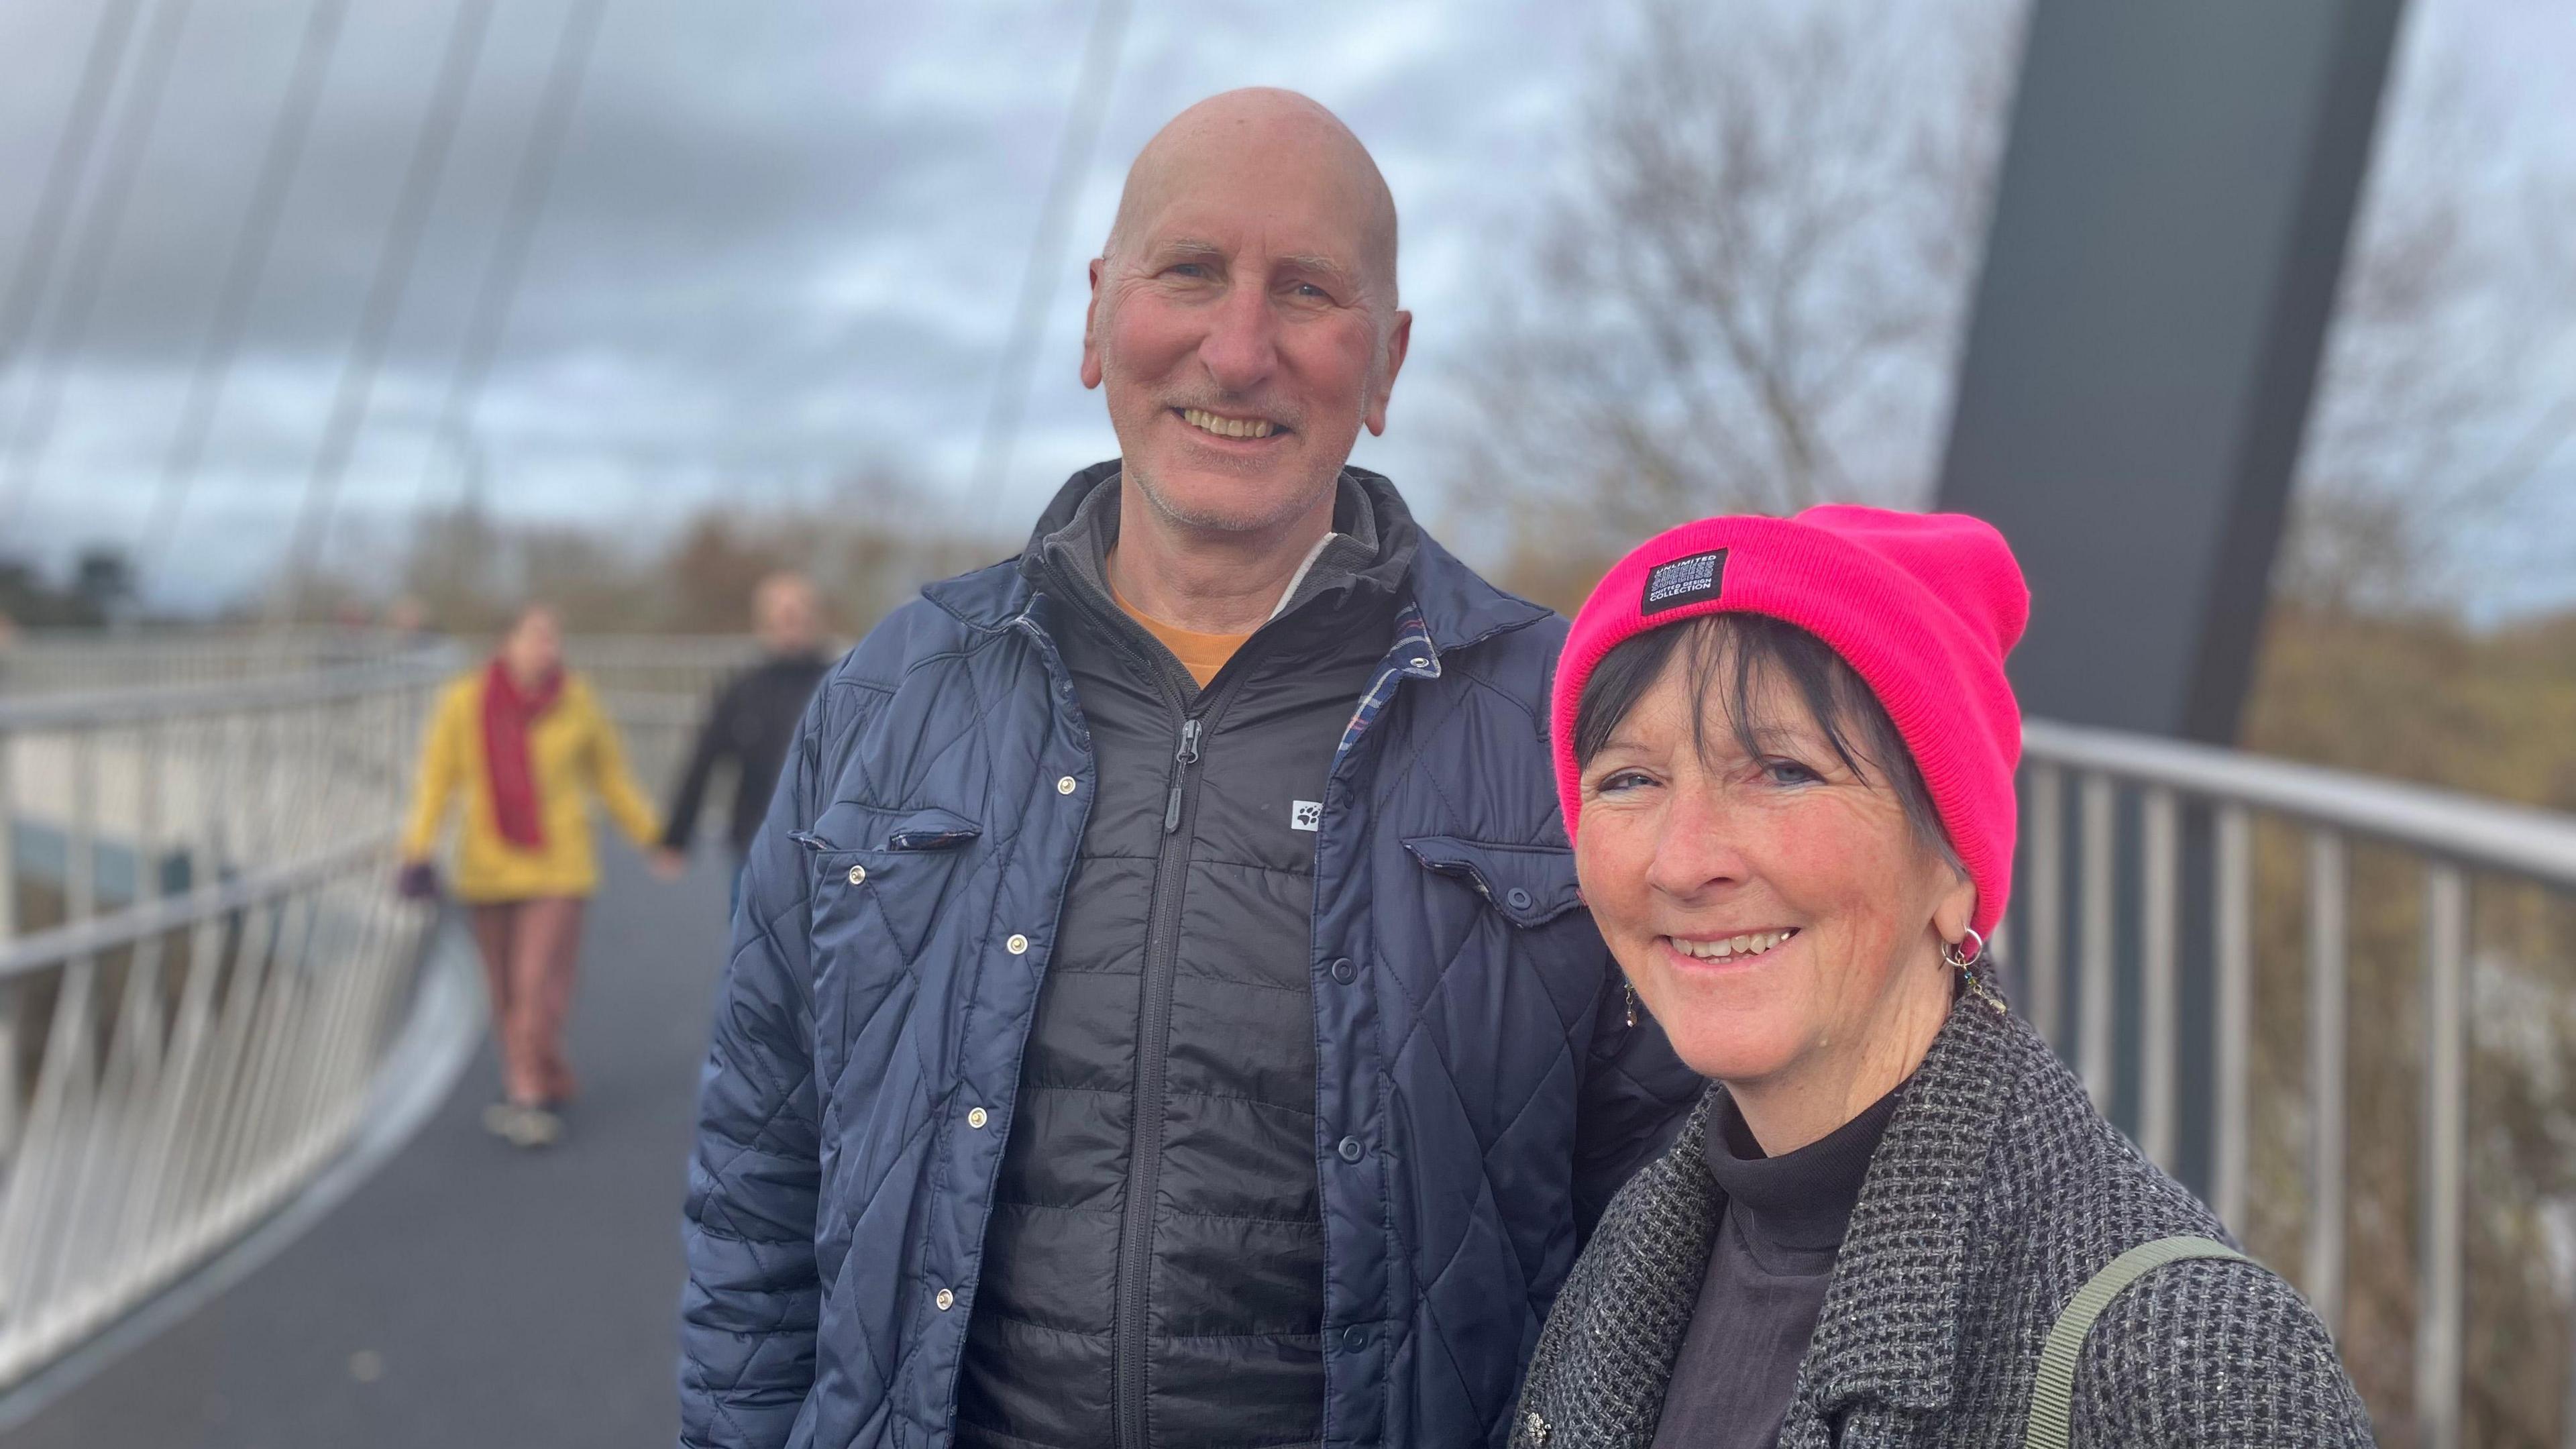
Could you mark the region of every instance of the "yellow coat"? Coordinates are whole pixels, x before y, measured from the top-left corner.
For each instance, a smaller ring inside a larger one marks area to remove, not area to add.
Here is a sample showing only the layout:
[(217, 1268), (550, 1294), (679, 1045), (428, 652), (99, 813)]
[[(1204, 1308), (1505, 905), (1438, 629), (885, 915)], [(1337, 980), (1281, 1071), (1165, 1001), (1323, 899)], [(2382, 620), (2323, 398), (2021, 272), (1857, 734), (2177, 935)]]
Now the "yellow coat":
[(660, 828), (655, 812), (629, 774), (619, 736), (584, 679), (567, 676), (558, 701), (529, 728), (530, 765), (540, 805), (544, 846), (532, 851), (509, 842), (499, 832), (485, 766), (482, 724), (484, 673), (480, 670), (449, 685), (439, 700), (422, 752), (414, 801), (401, 845), (404, 860), (426, 860), (435, 851), (453, 794), (465, 796), (464, 824), (451, 885), (456, 897), (472, 904), (590, 894), (598, 884), (588, 797), (596, 793), (622, 830), (643, 849), (658, 843)]

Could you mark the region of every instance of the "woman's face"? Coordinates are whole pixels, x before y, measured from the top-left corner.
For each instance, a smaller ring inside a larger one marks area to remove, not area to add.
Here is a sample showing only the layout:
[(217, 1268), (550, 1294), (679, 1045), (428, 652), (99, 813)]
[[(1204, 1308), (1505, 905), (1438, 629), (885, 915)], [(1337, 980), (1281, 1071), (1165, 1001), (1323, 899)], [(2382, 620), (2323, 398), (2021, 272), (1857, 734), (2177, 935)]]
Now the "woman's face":
[[(1582, 770), (1577, 865), (1585, 897), (1610, 948), (1684, 1062), (1735, 1089), (1781, 1086), (1799, 1095), (1835, 1095), (1858, 1082), (1878, 1083), (1854, 1111), (1909, 1074), (1948, 1010), (1953, 980), (1941, 963), (1942, 944), (1965, 935), (1975, 892), (1912, 828), (1885, 770), (1872, 765), (1865, 779), (1844, 765), (1791, 686), (1757, 672), (1751, 694), (1762, 751), (1747, 755), (1713, 687), (1705, 704), (1692, 698), (1681, 651)], [(1712, 715), (1695, 731), (1694, 713), (1705, 706)]]
[(505, 638), (502, 651), (505, 665), (514, 676), (524, 681), (536, 681), (560, 664), (563, 655), (559, 623), (549, 609), (530, 609)]

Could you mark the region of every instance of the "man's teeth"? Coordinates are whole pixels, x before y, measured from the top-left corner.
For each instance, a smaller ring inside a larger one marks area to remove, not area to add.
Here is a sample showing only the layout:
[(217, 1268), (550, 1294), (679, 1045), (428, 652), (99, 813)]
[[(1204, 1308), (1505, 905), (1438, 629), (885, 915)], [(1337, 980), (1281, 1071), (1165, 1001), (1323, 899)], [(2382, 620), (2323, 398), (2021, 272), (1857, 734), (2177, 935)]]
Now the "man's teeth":
[(1183, 409), (1183, 418), (1192, 425), (1220, 436), (1250, 439), (1266, 438), (1276, 431), (1275, 425), (1264, 419), (1232, 419), (1199, 409)]
[(1720, 960), (1761, 954), (1785, 942), (1797, 933), (1794, 929), (1754, 933), (1710, 941), (1694, 941), (1668, 937), (1676, 949), (1687, 955), (1706, 960)]

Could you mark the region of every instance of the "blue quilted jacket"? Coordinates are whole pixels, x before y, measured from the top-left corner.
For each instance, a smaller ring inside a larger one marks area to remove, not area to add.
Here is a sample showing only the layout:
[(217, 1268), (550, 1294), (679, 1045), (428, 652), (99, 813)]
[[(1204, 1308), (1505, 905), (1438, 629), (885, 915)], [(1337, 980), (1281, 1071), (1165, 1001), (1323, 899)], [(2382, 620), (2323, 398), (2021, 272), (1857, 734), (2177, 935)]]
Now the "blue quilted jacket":
[[(1086, 724), (1051, 633), (1073, 619), (1012, 563), (934, 585), (870, 634), (817, 690), (748, 863), (703, 1078), (684, 1234), (683, 1446), (945, 1446), (1003, 1141), (969, 1104), (1009, 1103), (1093, 790)], [(1326, 1444), (1431, 1449), (1501, 1444), (1523, 1366), (1585, 1236), (1619, 1184), (1670, 1137), (1701, 1087), (1644, 1017), (1631, 1026), (1616, 972), (1582, 907), (1550, 783), (1543, 700), (1565, 626), (1544, 609), (1497, 591), (1425, 537), (1386, 657), (1359, 700), (1329, 778), (1316, 845), (1313, 940), (1317, 1147), (1325, 1232)], [(1370, 1145), (1356, 1164), (1336, 1152), (1346, 1135)]]

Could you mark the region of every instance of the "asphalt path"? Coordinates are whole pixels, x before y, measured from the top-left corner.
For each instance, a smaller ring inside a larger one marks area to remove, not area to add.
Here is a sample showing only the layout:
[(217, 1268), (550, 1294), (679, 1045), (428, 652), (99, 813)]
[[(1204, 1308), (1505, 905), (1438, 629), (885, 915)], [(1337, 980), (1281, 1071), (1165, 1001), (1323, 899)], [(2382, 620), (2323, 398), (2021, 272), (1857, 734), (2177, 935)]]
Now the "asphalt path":
[(106, 1367), (3, 1440), (9, 1449), (536, 1449), (637, 1449), (676, 1441), (676, 1303), (682, 1278), (678, 1234), (695, 1085), (723, 943), (727, 880), (719, 846), (678, 884), (656, 882), (629, 849), (603, 840), (604, 887), (590, 911), (568, 1049), (584, 1095), (568, 1110), (565, 1140), (551, 1149), (522, 1152), (484, 1133), (479, 1118), (498, 1081), (488, 1044), (420, 1135), (308, 1233), (185, 1321)]

